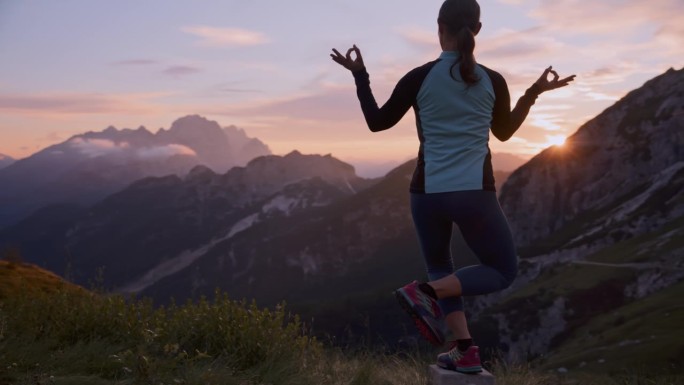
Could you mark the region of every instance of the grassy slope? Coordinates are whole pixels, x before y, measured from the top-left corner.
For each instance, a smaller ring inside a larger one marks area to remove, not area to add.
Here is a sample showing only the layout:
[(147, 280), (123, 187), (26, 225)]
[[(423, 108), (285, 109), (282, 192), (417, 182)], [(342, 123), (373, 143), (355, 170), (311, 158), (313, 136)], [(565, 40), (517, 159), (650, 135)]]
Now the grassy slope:
[(31, 264), (10, 262), (0, 260), (0, 300), (11, 296), (15, 296), (19, 294), (31, 294), (55, 292), (61, 290), (66, 290), (75, 292), (82, 291), (83, 289), (67, 282), (55, 274)]
[[(684, 295), (684, 283), (680, 282), (643, 299), (632, 302), (624, 297), (624, 287), (636, 279), (641, 270), (630, 268), (607, 266), (570, 264), (554, 267), (544, 272), (529, 285), (516, 292), (497, 307), (496, 311), (526, 304), (547, 304), (559, 295), (568, 299), (566, 305), (569, 311), (565, 317), (571, 330), (556, 341), (552, 352), (544, 361), (544, 367), (549, 368), (565, 367), (590, 371), (621, 370), (627, 365), (634, 367), (638, 365), (664, 367), (673, 362), (682, 362), (684, 355), (684, 305), (681, 300)], [(614, 264), (643, 263), (657, 263), (660, 256), (684, 251), (684, 218), (680, 218), (655, 231), (614, 244), (587, 257), (586, 261)], [(683, 268), (666, 263), (662, 269)], [(536, 312), (533, 305), (531, 311)]]
[(619, 371), (627, 367), (638, 368), (661, 367), (684, 362), (684, 301), (684, 281), (648, 297), (628, 304), (600, 317), (596, 317), (578, 329), (549, 355), (544, 366), (550, 368), (565, 367), (569, 369), (581, 368), (585, 371)]
[[(569, 264), (554, 267), (544, 272), (530, 284), (512, 294), (506, 301), (526, 298), (533, 299), (541, 297), (554, 298), (559, 295), (567, 295), (580, 290), (587, 290), (596, 287), (599, 283), (611, 280), (631, 280), (635, 275), (635, 271), (630, 269), (591, 265)], [(684, 249), (684, 216), (662, 227), (656, 231), (616, 243), (586, 257), (586, 261), (619, 264), (628, 263), (649, 262), (661, 255)], [(668, 238), (664, 242), (662, 238)]]

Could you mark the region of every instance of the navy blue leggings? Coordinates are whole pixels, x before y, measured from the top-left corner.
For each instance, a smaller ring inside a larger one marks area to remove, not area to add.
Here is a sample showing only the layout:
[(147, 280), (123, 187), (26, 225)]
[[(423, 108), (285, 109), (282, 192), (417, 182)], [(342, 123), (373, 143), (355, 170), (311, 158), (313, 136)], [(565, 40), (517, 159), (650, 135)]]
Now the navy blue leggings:
[[(495, 192), (478, 190), (423, 194), (411, 193), (411, 207), (414, 223), (426, 263), (428, 276), (433, 281), (455, 273), (461, 283), (463, 296), (481, 295), (499, 291), (510, 286), (517, 274), (517, 258), (511, 233), (506, 219), (500, 207)], [(453, 223), (459, 227), (465, 241), (482, 264), (469, 266), (454, 271), (450, 248)], [(438, 301), (445, 315), (463, 309), (462, 297), (451, 297)]]

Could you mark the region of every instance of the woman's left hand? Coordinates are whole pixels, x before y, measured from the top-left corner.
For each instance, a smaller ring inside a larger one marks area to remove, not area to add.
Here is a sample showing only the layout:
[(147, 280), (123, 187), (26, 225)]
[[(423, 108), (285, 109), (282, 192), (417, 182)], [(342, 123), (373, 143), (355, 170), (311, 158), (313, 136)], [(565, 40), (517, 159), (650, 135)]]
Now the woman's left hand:
[[(334, 61), (341, 65), (352, 72), (356, 72), (364, 69), (365, 67), (361, 53), (359, 49), (354, 44), (353, 47), (348, 50), (345, 57), (340, 52), (333, 48), (333, 53), (330, 55)], [(356, 59), (352, 59), (351, 54), (353, 51), (356, 55)]]
[[(552, 66), (549, 66), (535, 83), (540, 88), (541, 92), (543, 92), (555, 89), (562, 87), (567, 86), (569, 82), (573, 81), (576, 75), (572, 75), (563, 79), (559, 80), (559, 76), (557, 72), (552, 69)], [(550, 72), (554, 77), (550, 82), (547, 78)]]

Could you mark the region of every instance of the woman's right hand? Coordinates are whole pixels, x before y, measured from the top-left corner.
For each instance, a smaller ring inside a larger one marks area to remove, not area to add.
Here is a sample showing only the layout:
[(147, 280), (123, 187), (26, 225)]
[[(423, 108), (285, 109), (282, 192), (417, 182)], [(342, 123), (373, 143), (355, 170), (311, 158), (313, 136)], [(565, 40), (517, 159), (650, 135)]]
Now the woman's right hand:
[[(576, 75), (572, 75), (563, 79), (559, 80), (559, 76), (557, 72), (552, 69), (552, 66), (549, 66), (535, 83), (539, 88), (540, 92), (544, 92), (562, 87), (567, 86), (569, 82), (573, 81)], [(553, 74), (554, 77), (550, 82), (547, 77), (548, 77), (549, 73)]]
[[(341, 65), (347, 69), (353, 72), (362, 71), (365, 67), (361, 54), (360, 50), (354, 44), (353, 47), (348, 50), (345, 57), (340, 52), (333, 48), (333, 53), (330, 55), (334, 61)], [(352, 60), (351, 53), (355, 51), (356, 58)]]

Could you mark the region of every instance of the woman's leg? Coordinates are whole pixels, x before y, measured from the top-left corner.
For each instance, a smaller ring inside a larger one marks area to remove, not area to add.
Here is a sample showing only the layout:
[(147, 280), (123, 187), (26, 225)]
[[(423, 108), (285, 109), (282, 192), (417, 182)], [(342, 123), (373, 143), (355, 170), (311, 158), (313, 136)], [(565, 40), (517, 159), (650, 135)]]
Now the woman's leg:
[(494, 192), (484, 191), (465, 191), (452, 193), (447, 202), (443, 202), (446, 212), (457, 223), (465, 241), (481, 262), (481, 264), (465, 267), (448, 276), (429, 282), (439, 298), (448, 298), (454, 296), (489, 294), (506, 288), (511, 284), (517, 273), (517, 259), (511, 233), (506, 219), (499, 205)]
[(512, 235), (507, 221), (494, 192), (481, 191), (471, 199), (478, 209), (470, 211), (466, 211), (461, 219), (465, 223), (459, 224), (464, 239), (482, 264), (462, 268), (455, 272), (455, 276), (459, 279), (461, 288), (461, 295), (470, 296), (488, 294), (502, 290), (510, 286), (517, 275), (518, 269), (518, 262)]
[(431, 276), (429, 284), (441, 302), (454, 298), (461, 300), (461, 308), (450, 313), (446, 313), (446, 322), (456, 339), (466, 339), (470, 338), (467, 326), (467, 320), (462, 309), (462, 296), (486, 294), (501, 290), (509, 286), (517, 274), (517, 258), (510, 229), (494, 192), (482, 191), (465, 191), (438, 195), (443, 200), (437, 204), (441, 207), (441, 212), (448, 216), (448, 220), (457, 223), (465, 241), (482, 263), (460, 269), (453, 274), (443, 275), (437, 279)]
[[(425, 259), (428, 277), (432, 281), (444, 279), (450, 277), (457, 278), (453, 275), (454, 269), (450, 248), (453, 224), (452, 220), (446, 217), (437, 197), (433, 194), (411, 194), (411, 206), (414, 223), (421, 247), (422, 253)], [(460, 296), (439, 296), (439, 305), (445, 315), (445, 322), (452, 333), (455, 339), (469, 339), (470, 335), (463, 309), (463, 302)]]

